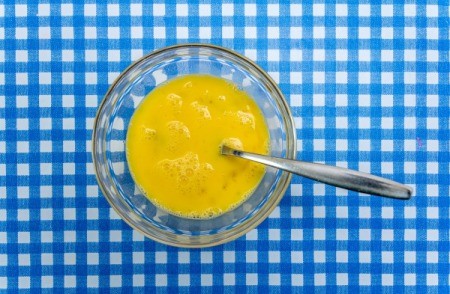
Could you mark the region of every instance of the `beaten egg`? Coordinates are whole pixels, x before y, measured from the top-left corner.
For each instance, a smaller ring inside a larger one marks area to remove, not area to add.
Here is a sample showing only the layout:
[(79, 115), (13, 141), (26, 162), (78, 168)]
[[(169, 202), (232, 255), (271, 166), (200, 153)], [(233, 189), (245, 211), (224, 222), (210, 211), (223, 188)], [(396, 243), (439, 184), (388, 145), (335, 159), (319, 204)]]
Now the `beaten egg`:
[(176, 78), (158, 86), (147, 95), (134, 112), (128, 127), (126, 142), (126, 152), (129, 169), (136, 184), (152, 203), (172, 214), (189, 218), (211, 218), (222, 214), (241, 204), (256, 188), (264, 176), (265, 167), (260, 164), (220, 154), (222, 144), (239, 149), (264, 154), (269, 153), (269, 131), (262, 112), (254, 100), (244, 91), (225, 79), (206, 75), (188, 75)]

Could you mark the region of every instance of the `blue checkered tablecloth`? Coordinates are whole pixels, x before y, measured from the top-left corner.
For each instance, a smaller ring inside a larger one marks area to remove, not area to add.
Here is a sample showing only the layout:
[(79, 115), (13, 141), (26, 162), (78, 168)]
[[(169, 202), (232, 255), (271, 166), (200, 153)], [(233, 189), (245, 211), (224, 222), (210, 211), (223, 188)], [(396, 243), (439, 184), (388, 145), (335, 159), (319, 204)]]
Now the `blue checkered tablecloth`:
[[(242, 291), (283, 291), (296, 290), (324, 292), (449, 292), (450, 265), (449, 140), (449, 1), (421, 1), (404, 5), (385, 1), (363, 1), (314, 3), (310, 1), (292, 4), (231, 2), (212, 4), (201, 1), (157, 1), (151, 4), (122, 1), (106, 4), (89, 1), (77, 4), (42, 1), (38, 4), (7, 0), (0, 4), (0, 291), (41, 290), (138, 290)], [(232, 48), (256, 61), (278, 82), (291, 106), (297, 129), (299, 158), (361, 170), (407, 183), (415, 188), (414, 198), (406, 202), (355, 193), (296, 177), (278, 208), (256, 229), (235, 241), (220, 246), (199, 250), (177, 249), (148, 240), (121, 221), (102, 196), (96, 183), (90, 150), (93, 121), (100, 101), (115, 77), (134, 60), (158, 48), (184, 42), (205, 42)]]

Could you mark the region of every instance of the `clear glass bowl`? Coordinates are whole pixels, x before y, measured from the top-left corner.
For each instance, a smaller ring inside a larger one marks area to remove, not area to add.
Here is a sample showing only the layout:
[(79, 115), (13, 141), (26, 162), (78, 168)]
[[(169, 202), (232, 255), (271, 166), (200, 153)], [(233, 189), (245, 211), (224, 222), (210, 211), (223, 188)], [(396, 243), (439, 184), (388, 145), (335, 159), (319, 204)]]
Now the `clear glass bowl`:
[(268, 167), (260, 184), (248, 199), (236, 208), (220, 216), (209, 219), (189, 219), (172, 215), (152, 204), (141, 192), (135, 184), (128, 169), (125, 152), (125, 140), (129, 121), (135, 109), (152, 89), (168, 80), (178, 76), (190, 74), (208, 74), (230, 80), (253, 97), (265, 115), (270, 133), (271, 155), (294, 159), (296, 151), (296, 141), (295, 130), (289, 107), (277, 85), (262, 69), (249, 59), (227, 49), (211, 45), (197, 44), (185, 44), (165, 48), (154, 52), (138, 60), (125, 70), (115, 81), (105, 96), (98, 110), (93, 133), (93, 160), (98, 183), (105, 197), (121, 218), (134, 228), (153, 240), (169, 245), (181, 247), (206, 247), (225, 243), (241, 236), (261, 223), (273, 210), (282, 198), (291, 180), (291, 174)]

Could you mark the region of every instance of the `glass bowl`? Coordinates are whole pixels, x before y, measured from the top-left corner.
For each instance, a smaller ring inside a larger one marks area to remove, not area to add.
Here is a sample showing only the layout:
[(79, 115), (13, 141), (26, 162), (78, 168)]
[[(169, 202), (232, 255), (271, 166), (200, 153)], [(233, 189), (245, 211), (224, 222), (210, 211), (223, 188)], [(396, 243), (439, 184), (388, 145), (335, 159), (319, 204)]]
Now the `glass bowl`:
[(227, 49), (212, 45), (198, 44), (184, 44), (165, 48), (154, 52), (136, 61), (117, 78), (106, 94), (98, 110), (94, 125), (93, 136), (93, 161), (98, 183), (105, 197), (121, 218), (132, 227), (151, 239), (168, 245), (180, 247), (205, 247), (217, 245), (236, 239), (254, 228), (266, 218), (279, 203), (290, 183), (291, 174), (268, 167), (262, 181), (253, 193), (240, 205), (234, 209), (214, 218), (206, 219), (189, 219), (170, 214), (154, 205), (139, 190), (130, 174), (126, 160), (125, 145), (128, 124), (135, 109), (152, 89), (172, 78), (189, 74), (207, 74), (224, 78), (232, 82), (245, 91), (256, 101), (265, 116), (270, 131), (270, 155), (294, 159), (296, 151), (296, 139), (292, 116), (288, 105), (277, 85), (260, 67), (247, 58)]

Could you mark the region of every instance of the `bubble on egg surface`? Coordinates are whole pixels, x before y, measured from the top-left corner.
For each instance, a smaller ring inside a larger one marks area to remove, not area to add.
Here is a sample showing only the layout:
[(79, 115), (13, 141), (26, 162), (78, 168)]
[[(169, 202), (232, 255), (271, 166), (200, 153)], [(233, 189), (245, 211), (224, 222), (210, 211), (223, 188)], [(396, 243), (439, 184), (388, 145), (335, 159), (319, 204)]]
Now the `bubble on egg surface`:
[(159, 170), (169, 176), (179, 190), (185, 193), (195, 193), (198, 195), (205, 191), (205, 182), (209, 179), (214, 168), (210, 163), (204, 162), (205, 163), (200, 162), (198, 155), (189, 151), (184, 156), (172, 160), (168, 159), (163, 160), (158, 163), (157, 166)]
[(171, 121), (167, 123), (168, 132), (169, 134), (168, 138), (167, 148), (172, 151), (175, 151), (181, 148), (182, 148), (182, 144), (189, 140), (191, 136), (189, 128), (182, 122), (180, 121)]
[(227, 138), (223, 139), (220, 146), (224, 146), (223, 145), (233, 148), (233, 149), (242, 150), (244, 149), (242, 141), (238, 138), (229, 137), (231, 138)]
[(190, 104), (193, 109), (201, 116), (201, 118), (210, 120), (211, 119), (211, 115), (207, 106), (205, 105), (200, 104), (198, 101), (195, 101)]
[(141, 126), (142, 131), (142, 135), (141, 138), (145, 140), (153, 140), (156, 136), (157, 133), (155, 129), (150, 128), (144, 125)]
[(171, 93), (166, 96), (168, 97), (166, 97), (169, 103), (173, 108), (176, 112), (180, 111), (181, 108), (183, 104), (183, 100), (182, 97), (174, 93)]
[(232, 117), (234, 122), (244, 126), (247, 126), (254, 130), (256, 126), (255, 119), (254, 115), (252, 113), (243, 111), (235, 111), (237, 112), (231, 111), (224, 111), (223, 115), (228, 117)]

